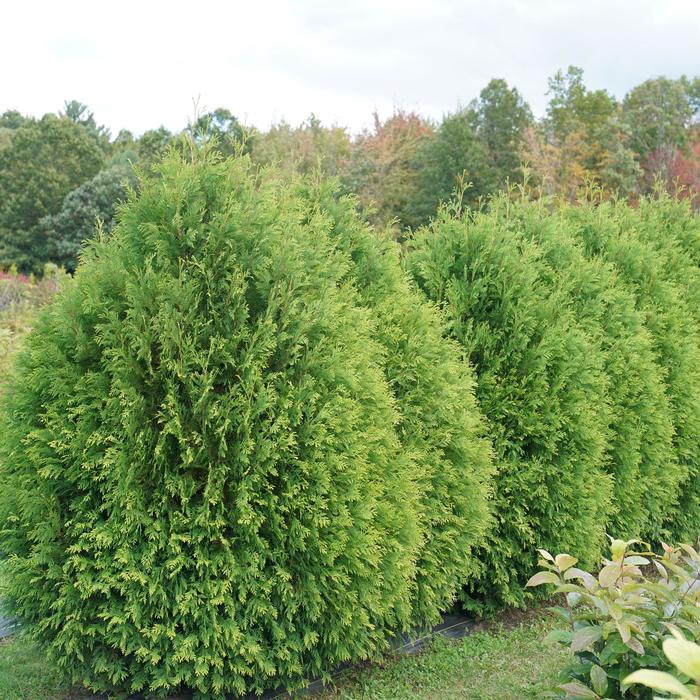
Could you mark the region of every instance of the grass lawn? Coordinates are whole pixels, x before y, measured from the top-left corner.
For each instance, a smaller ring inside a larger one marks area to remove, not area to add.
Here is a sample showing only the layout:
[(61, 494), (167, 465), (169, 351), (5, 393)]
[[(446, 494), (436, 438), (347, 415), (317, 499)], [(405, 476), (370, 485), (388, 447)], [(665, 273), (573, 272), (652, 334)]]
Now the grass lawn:
[[(468, 637), (456, 642), (438, 638), (422, 653), (405, 656), (386, 656), (382, 660), (344, 674), (336, 679), (337, 687), (317, 697), (324, 700), (361, 698), (367, 700), (436, 699), (510, 700), (541, 699), (548, 689), (557, 684), (557, 674), (566, 661), (567, 653), (555, 645), (546, 644), (542, 640), (554, 623), (545, 612), (531, 612), (524, 614), (503, 616)], [(39, 650), (23, 639), (12, 639), (0, 643), (0, 699), (7, 700), (62, 700), (81, 697), (81, 693), (68, 689), (48, 665)]]
[(20, 640), (12, 639), (0, 641), (0, 699), (5, 700), (63, 700), (67, 698), (80, 697), (79, 694), (69, 692), (69, 687), (65, 685), (47, 663), (42, 653), (31, 644)]
[(340, 680), (336, 689), (323, 695), (324, 700), (338, 699), (389, 700), (441, 700), (462, 699), (485, 700), (518, 700), (543, 698), (548, 690), (559, 683), (557, 675), (567, 661), (568, 652), (555, 644), (544, 643), (543, 639), (554, 626), (554, 620), (541, 610), (508, 620), (505, 616), (458, 642), (436, 638), (426, 650), (416, 655), (388, 657)]

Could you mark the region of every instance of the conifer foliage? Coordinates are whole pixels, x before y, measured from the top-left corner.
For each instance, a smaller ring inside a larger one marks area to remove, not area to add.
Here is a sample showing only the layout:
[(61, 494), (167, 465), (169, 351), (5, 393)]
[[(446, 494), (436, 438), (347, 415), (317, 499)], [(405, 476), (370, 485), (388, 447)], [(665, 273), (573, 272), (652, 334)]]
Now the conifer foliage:
[(537, 547), (574, 553), (584, 567), (599, 563), (605, 536), (695, 541), (700, 529), (700, 225), (688, 205), (664, 196), (641, 200), (635, 208), (590, 192), (576, 205), (518, 199), (513, 192), (494, 197), (483, 211), (462, 213), (446, 208), (402, 247), (361, 220), (355, 201), (322, 178), (253, 167), (247, 156), (221, 160), (212, 147), (193, 145), (187, 158), (173, 151), (119, 206), (113, 231), (89, 245), (73, 279), (37, 319), (4, 384), (0, 420), (0, 555), (9, 574), (9, 607), (70, 677), (98, 691), (164, 696), (186, 688), (202, 699), (299, 684), (344, 662), (367, 658), (402, 630), (430, 625), (459, 595), (467, 608), (524, 602), (524, 584), (535, 568)]
[(609, 410), (604, 360), (593, 339), (578, 325), (562, 291), (549, 290), (541, 270), (539, 247), (511, 230), (496, 213), (453, 216), (445, 210), (430, 227), (419, 231), (412, 241), (408, 264), (417, 282), (430, 298), (443, 305), (450, 318), (452, 335), (462, 343), (477, 373), (477, 397), (490, 426), (498, 468), (494, 501), (495, 524), (479, 554), (482, 567), (467, 587), (467, 600), (475, 596), (483, 602), (521, 602), (521, 585), (534, 567), (537, 546), (575, 552), (584, 561), (595, 561), (603, 541), (612, 481), (604, 468), (609, 437)]
[[(394, 251), (372, 243), (346, 207), (333, 216), (273, 173), (254, 174), (245, 158), (220, 162), (196, 154), (192, 162), (172, 155), (119, 212), (113, 234), (89, 248), (70, 288), (41, 316), (17, 361), (2, 415), (0, 455), (0, 550), (10, 558), (12, 608), (69, 674), (96, 689), (165, 694), (186, 686), (205, 697), (293, 684), (345, 661), (363, 658), (408, 624), (431, 621), (463, 583), (470, 549), (482, 536), (486, 521), (490, 455), (472, 393), (470, 374), (453, 346), (442, 342), (441, 318), (407, 285)], [(445, 362), (433, 378), (433, 362)]]
[(419, 625), (435, 619), (435, 613), (448, 607), (467, 578), (476, 572), (474, 546), (483, 540), (488, 515), (485, 494), (489, 493), (492, 469), (490, 444), (485, 437), (486, 428), (475, 400), (473, 373), (457, 344), (445, 339), (444, 318), (411, 283), (401, 266), (399, 249), (388, 231), (379, 233), (360, 221), (356, 213), (356, 202), (349, 197), (338, 198), (332, 184), (323, 182), (307, 188), (307, 195), (330, 220), (331, 238), (338, 250), (348, 254), (353, 263), (346, 276), (358, 289), (361, 301), (377, 319), (376, 339), (385, 349), (385, 375), (399, 410), (397, 429), (404, 449), (412, 456), (419, 486), (423, 540), (417, 564), (417, 588), (414, 600), (414, 624)]
[(665, 392), (665, 372), (657, 361), (653, 339), (642, 312), (636, 308), (636, 299), (614, 266), (600, 257), (586, 258), (583, 242), (576, 239), (576, 227), (540, 202), (535, 204), (524, 202), (506, 203), (502, 197), (491, 208), (501, 218), (502, 224), (538, 246), (542, 275), (550, 290), (561, 289), (564, 293), (564, 300), (603, 356), (604, 370), (608, 379), (609, 437), (607, 466), (614, 479), (613, 499), (608, 514), (607, 532), (626, 538), (645, 536), (656, 542), (664, 536), (662, 522), (665, 514), (675, 506), (678, 470), (673, 449), (673, 427), (669, 402)]
[(617, 201), (563, 209), (559, 212), (575, 227), (576, 235), (589, 257), (603, 257), (613, 264), (630, 291), (651, 334), (657, 361), (662, 368), (674, 432), (672, 449), (668, 454), (667, 463), (661, 474), (663, 529), (650, 534), (677, 541), (696, 541), (700, 532), (700, 333), (696, 320), (698, 311), (689, 303), (698, 284), (698, 270), (691, 279), (690, 266), (672, 266), (668, 254), (683, 235), (678, 225), (672, 227), (676, 233), (668, 233), (667, 243), (661, 243), (663, 215), (654, 217), (659, 230), (653, 236), (649, 230), (649, 202), (644, 203), (641, 212)]

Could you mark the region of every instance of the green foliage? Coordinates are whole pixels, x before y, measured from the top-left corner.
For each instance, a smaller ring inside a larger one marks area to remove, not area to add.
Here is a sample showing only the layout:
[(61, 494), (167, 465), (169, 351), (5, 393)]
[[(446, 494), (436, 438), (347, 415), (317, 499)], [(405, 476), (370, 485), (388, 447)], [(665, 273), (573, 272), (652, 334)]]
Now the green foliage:
[(99, 221), (100, 230), (108, 234), (113, 226), (117, 204), (126, 197), (128, 186), (135, 186), (135, 176), (130, 166), (116, 165), (99, 172), (96, 176), (67, 195), (60, 211), (56, 214), (45, 217), (38, 223), (45, 238), (43, 246), (47, 259), (71, 271), (76, 270), (79, 255), (84, 243), (94, 238)]
[[(645, 162), (652, 175), (667, 178), (676, 150), (687, 148), (689, 128), (700, 111), (697, 99), (698, 78), (694, 82), (683, 76), (677, 80), (661, 77), (650, 79), (633, 88), (625, 97), (623, 104), (625, 122), (629, 124), (631, 132), (631, 145), (640, 162)], [(647, 186), (653, 184), (647, 181)]]
[(353, 141), (349, 159), (341, 171), (341, 183), (345, 192), (355, 194), (371, 222), (379, 226), (391, 225), (396, 219), (400, 228), (415, 225), (411, 212), (414, 200), (417, 195), (417, 182), (418, 174), (414, 167), (414, 161), (417, 151), (433, 134), (433, 127), (418, 115), (398, 110), (383, 122), (375, 112), (373, 130), (364, 132)]
[(567, 134), (583, 125), (586, 130), (592, 131), (605, 125), (615, 112), (616, 106), (614, 98), (605, 90), (590, 91), (586, 87), (583, 80), (583, 69), (574, 66), (570, 66), (565, 74), (560, 69), (549, 81), (549, 91), (550, 99), (547, 109), (547, 116), (548, 126), (558, 138), (563, 139)]
[(521, 162), (521, 150), (525, 130), (533, 121), (533, 116), (529, 107), (516, 88), (510, 88), (504, 79), (492, 79), (481, 92), (479, 98), (469, 105), (476, 117), (475, 122), (477, 133), (487, 149), (489, 163), (495, 179), (501, 187), (508, 181), (512, 183), (518, 182), (522, 179)]
[(653, 339), (645, 324), (644, 315), (636, 307), (636, 300), (612, 265), (599, 258), (587, 259), (576, 237), (576, 228), (550, 211), (545, 203), (511, 202), (501, 198), (492, 203), (494, 214), (500, 217), (500, 225), (511, 229), (514, 234), (537, 244), (541, 274), (550, 291), (564, 292), (563, 301), (602, 354), (605, 374), (608, 380), (609, 425), (610, 429), (608, 468), (614, 479), (613, 499), (606, 526), (607, 530), (626, 537), (654, 536), (657, 541), (661, 534), (663, 520), (675, 505), (675, 485), (668, 489), (666, 475), (673, 460), (673, 428), (669, 403), (665, 393), (665, 375), (656, 358)]
[(665, 525), (661, 531), (653, 531), (648, 535), (678, 540), (694, 540), (700, 531), (700, 375), (700, 334), (694, 318), (697, 313), (688, 305), (686, 289), (675, 284), (664, 269), (664, 256), (639, 233), (640, 214), (622, 202), (609, 202), (602, 204), (563, 208), (560, 213), (577, 228), (575, 234), (590, 258), (601, 256), (614, 265), (620, 278), (634, 296), (637, 308), (643, 315), (645, 323), (651, 334), (657, 359), (665, 374), (665, 389), (670, 405), (674, 431), (673, 449), (666, 468), (660, 476), (664, 481), (657, 484), (658, 491), (664, 498)]
[[(685, 636), (672, 628), (673, 637), (665, 640), (663, 644), (663, 651), (675, 668), (680, 678), (668, 673), (645, 669), (636, 671), (628, 676), (625, 680), (626, 684), (640, 683), (654, 690), (659, 690), (665, 693), (673, 693), (673, 697), (679, 700), (693, 700), (700, 697), (700, 646), (691, 641), (687, 640)], [(694, 685), (688, 685), (688, 680), (696, 681)]]
[(0, 129), (4, 128), (14, 130), (26, 125), (33, 121), (30, 117), (26, 117), (16, 110), (6, 110), (0, 117)]
[(614, 192), (620, 192), (627, 195), (635, 192), (641, 175), (641, 169), (629, 144), (629, 129), (624, 120), (621, 107), (606, 90), (590, 90), (585, 86), (582, 69), (570, 65), (566, 73), (559, 71), (549, 81), (549, 101), (545, 118), (533, 134), (544, 141), (533, 148), (532, 143), (524, 157), (529, 163), (536, 178), (555, 180), (546, 184), (548, 192), (564, 194), (569, 200), (575, 200), (581, 187), (595, 181)]
[(494, 190), (494, 176), (489, 165), (489, 157), (486, 144), (481, 140), (477, 132), (475, 115), (472, 110), (465, 109), (456, 113), (445, 116), (432, 138), (423, 142), (415, 155), (414, 166), (416, 173), (416, 195), (408, 211), (409, 220), (416, 225), (425, 224), (435, 215), (441, 202), (451, 199), (456, 191), (466, 190), (464, 194), (464, 202), (473, 206), (483, 197)]
[(93, 112), (89, 110), (88, 106), (76, 100), (64, 102), (64, 111), (58, 115), (67, 118), (83, 128), (95, 141), (99, 148), (105, 153), (109, 153), (110, 149), (110, 133), (108, 128), (103, 125), (98, 125)]
[(79, 185), (96, 175), (102, 165), (103, 154), (86, 130), (69, 119), (47, 115), (37, 122), (33, 121), (14, 130), (9, 147), (0, 149), (0, 266), (8, 266), (14, 263), (23, 271), (33, 270), (40, 272), (44, 258), (39, 235), (38, 222), (44, 216), (58, 212), (65, 196)]
[[(443, 342), (441, 321), (401, 276), (394, 247), (374, 244), (346, 201), (331, 214), (273, 172), (253, 176), (248, 160), (185, 162), (173, 154), (121, 211), (112, 236), (94, 243), (68, 289), (39, 318), (20, 352), (4, 403), (0, 449), (0, 550), (9, 558), (11, 606), (63, 671), (97, 689), (164, 694), (186, 685), (207, 697), (298, 682), (342, 662), (366, 657), (411, 622), (430, 622), (461, 584), (470, 546), (482, 536), (485, 525), (489, 453), (471, 391), (471, 379), (455, 348)], [(407, 337), (406, 320), (428, 337)], [(443, 372), (431, 377), (432, 362), (445, 362)]]
[(246, 131), (239, 121), (228, 109), (218, 108), (212, 112), (202, 115), (187, 129), (196, 142), (203, 143), (211, 139), (215, 140), (217, 150), (224, 156), (228, 156), (238, 153), (239, 151), (248, 152), (249, 148)]
[(448, 201), (457, 192), (463, 202), (472, 206), (477, 205), (484, 196), (494, 192), (508, 181), (517, 183), (522, 177), (520, 153), (526, 128), (532, 121), (531, 111), (516, 88), (510, 88), (503, 79), (493, 79), (481, 92), (479, 98), (471, 102), (467, 108), (445, 116), (432, 138), (422, 143), (413, 160), (417, 181), (417, 190), (412, 206), (407, 208), (408, 215), (407, 222), (413, 226), (427, 223), (436, 213), (440, 203)]
[(560, 554), (554, 557), (545, 550), (540, 550), (542, 570), (528, 581), (528, 586), (556, 585), (555, 593), (563, 595), (564, 605), (553, 608), (567, 627), (551, 632), (548, 638), (567, 646), (575, 657), (567, 672), (570, 680), (559, 687), (563, 696), (616, 699), (627, 698), (650, 698), (646, 689), (630, 687), (630, 673), (644, 667), (659, 670), (669, 669), (669, 664), (662, 651), (668, 644), (662, 640), (670, 631), (684, 639), (684, 633), (696, 639), (700, 633), (700, 555), (689, 545), (673, 548), (664, 545), (664, 556), (656, 555), (636, 540), (612, 540), (610, 558), (603, 560), (603, 566), (597, 576), (575, 566), (578, 560), (569, 554)]
[(473, 550), (483, 539), (488, 521), (486, 498), (490, 491), (491, 463), (490, 447), (484, 437), (485, 429), (474, 396), (474, 382), (471, 370), (463, 361), (458, 346), (445, 339), (443, 320), (437, 311), (409, 281), (401, 267), (398, 247), (387, 234), (383, 236), (359, 221), (352, 198), (336, 198), (335, 188), (327, 183), (318, 183), (307, 189), (307, 195), (330, 220), (332, 240), (340, 251), (354, 261), (345, 278), (357, 288), (362, 302), (377, 320), (375, 338), (385, 350), (385, 375), (394, 397), (399, 414), (396, 428), (406, 453), (412, 455), (421, 501), (423, 540), (417, 565), (417, 588), (414, 601), (414, 624), (421, 625), (434, 620), (436, 613), (450, 606), (467, 578), (475, 573)]
[(444, 210), (432, 226), (418, 232), (412, 242), (407, 264), (423, 291), (445, 309), (451, 324), (451, 335), (462, 343), (477, 375), (476, 392), (480, 407), (489, 421), (498, 467), (494, 501), (495, 525), (479, 552), (482, 568), (467, 586), (467, 604), (475, 596), (488, 602), (518, 603), (522, 600), (522, 587), (534, 564), (532, 541), (556, 543), (555, 549), (576, 549), (588, 563), (598, 558), (606, 525), (612, 480), (605, 470), (605, 455), (609, 444), (607, 382), (603, 372), (604, 359), (595, 342), (577, 322), (563, 290), (549, 288), (540, 263), (541, 250), (505, 225), (498, 213), (477, 213), (456, 218)]
[(673, 281), (681, 291), (696, 322), (700, 323), (700, 218), (694, 213), (688, 200), (680, 200), (660, 191), (656, 196), (642, 198), (635, 209), (627, 215), (637, 215), (633, 225), (638, 236), (655, 249), (665, 277)]
[(324, 127), (319, 119), (313, 114), (296, 128), (284, 121), (272, 125), (267, 132), (252, 134), (251, 156), (258, 165), (268, 165), (273, 164), (288, 172), (295, 172), (309, 174), (319, 169), (332, 177), (339, 174), (350, 155), (351, 147), (349, 136), (346, 129), (336, 125)]
[[(138, 144), (137, 151), (140, 165), (145, 169), (149, 169), (164, 157), (170, 147), (174, 145), (176, 138), (169, 130), (162, 126), (161, 127), (144, 132), (138, 140)], [(124, 139), (128, 145), (128, 138), (125, 133)]]

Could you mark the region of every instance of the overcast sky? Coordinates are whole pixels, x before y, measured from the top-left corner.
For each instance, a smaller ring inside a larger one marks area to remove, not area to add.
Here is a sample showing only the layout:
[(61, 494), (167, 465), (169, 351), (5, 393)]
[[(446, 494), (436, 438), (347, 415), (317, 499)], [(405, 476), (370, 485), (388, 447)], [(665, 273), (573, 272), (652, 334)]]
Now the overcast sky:
[(173, 130), (181, 129), (194, 114), (197, 100), (200, 113), (223, 105), (248, 124), (264, 128), (281, 117), (296, 124), (313, 112), (325, 122), (346, 125), (355, 131), (370, 123), (373, 109), (386, 117), (396, 105), (436, 118), (471, 100), (492, 77), (501, 77), (519, 88), (537, 115), (544, 111), (547, 77), (571, 64), (583, 67), (589, 87), (604, 88), (621, 98), (629, 88), (651, 76), (700, 75), (700, 0), (390, 0), (206, 1), (189, 0), (51, 1), (5, 1), (0, 14), (0, 112), (12, 108), (34, 116), (61, 109), (64, 100), (76, 99), (87, 104), (115, 135), (123, 127), (139, 133), (162, 124)]

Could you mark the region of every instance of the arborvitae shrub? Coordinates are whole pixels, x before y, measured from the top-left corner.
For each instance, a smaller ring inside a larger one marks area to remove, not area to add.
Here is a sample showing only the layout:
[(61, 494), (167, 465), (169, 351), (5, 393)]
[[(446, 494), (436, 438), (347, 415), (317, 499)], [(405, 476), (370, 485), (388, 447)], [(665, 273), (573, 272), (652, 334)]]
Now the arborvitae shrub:
[[(700, 218), (692, 208), (692, 199), (679, 199), (671, 196), (661, 190), (655, 197), (643, 198), (636, 209), (642, 222), (642, 234), (648, 233), (654, 235), (660, 242), (672, 238), (677, 244), (690, 258), (696, 266), (700, 266)], [(626, 206), (622, 201), (619, 206)]]
[(536, 245), (511, 232), (494, 214), (474, 214), (455, 219), (444, 211), (430, 227), (419, 231), (412, 241), (408, 261), (410, 271), (428, 296), (443, 305), (450, 319), (452, 335), (462, 343), (477, 375), (476, 396), (490, 425), (499, 472), (496, 479), (494, 502), (495, 524), (480, 552), (482, 566), (466, 587), (467, 596), (485, 597), (488, 602), (521, 602), (523, 585), (532, 572), (538, 546), (559, 551), (573, 551), (584, 561), (593, 563), (601, 551), (612, 485), (605, 463), (608, 435), (608, 411), (603, 359), (595, 344), (577, 324), (562, 293), (548, 289), (539, 272), (541, 254)]
[(660, 257), (659, 261), (666, 275), (681, 291), (696, 321), (700, 324), (700, 216), (693, 213), (688, 200), (678, 200), (663, 193), (656, 198), (642, 198), (638, 207), (631, 209), (625, 202), (616, 202), (616, 209), (624, 211), (625, 219), (643, 240), (655, 248)]
[[(454, 393), (420, 409), (410, 404), (401, 414), (392, 395), (432, 385), (399, 374), (427, 371), (426, 363), (439, 356), (456, 363), (452, 347), (418, 353), (416, 339), (400, 339), (355, 289), (351, 258), (329, 239), (329, 220), (293, 188), (263, 174), (255, 181), (245, 160), (185, 162), (174, 155), (161, 166), (158, 178), (142, 184), (142, 194), (121, 208), (113, 235), (92, 245), (69, 288), (40, 318), (19, 357), (4, 403), (0, 431), (0, 551), (9, 558), (11, 607), (65, 671), (94, 688), (165, 695), (184, 685), (207, 697), (298, 682), (340, 662), (364, 657), (417, 617), (413, 596), (419, 575), (418, 616), (429, 618), (454, 588), (455, 565), (434, 560), (454, 550), (446, 539), (454, 536), (465, 549), (483, 531), (485, 455), (476, 418), (459, 411)], [(425, 433), (437, 424), (450, 477), (437, 476), (438, 448)], [(467, 371), (455, 368), (455, 381), (466, 390), (466, 406), (473, 408)], [(446, 419), (420, 429), (417, 417), (433, 408)], [(465, 488), (453, 496), (451, 479), (468, 464), (477, 473), (459, 472)], [(390, 338), (409, 359), (388, 361)], [(437, 338), (438, 325), (423, 306), (427, 331)], [(437, 515), (426, 511), (445, 495), (447, 504)], [(407, 429), (424, 432), (407, 440)]]
[(669, 457), (667, 469), (662, 472), (663, 482), (656, 487), (666, 493), (666, 503), (678, 503), (675, 507), (668, 509), (663, 536), (674, 541), (696, 541), (700, 530), (700, 336), (694, 314), (686, 300), (687, 289), (674, 283), (664, 267), (664, 256), (639, 232), (639, 214), (629, 207), (613, 203), (562, 208), (561, 213), (576, 227), (576, 235), (590, 257), (603, 256), (614, 265), (635, 296), (636, 306), (642, 313), (652, 336), (657, 357), (665, 372), (666, 393), (670, 403), (674, 430), (674, 452)]
[(541, 273), (551, 290), (559, 289), (565, 293), (569, 308), (602, 352), (605, 372), (609, 380), (610, 432), (608, 467), (614, 479), (614, 496), (606, 529), (617, 537), (629, 539), (652, 534), (659, 538), (663, 519), (675, 502), (675, 490), (666, 488), (666, 474), (674, 469), (673, 428), (669, 403), (665, 393), (665, 373), (657, 361), (651, 335), (644, 322), (644, 316), (636, 307), (635, 298), (611, 264), (600, 258), (587, 259), (583, 249), (575, 237), (576, 228), (548, 209), (544, 202), (508, 202), (502, 198), (492, 205), (495, 214), (501, 217), (502, 224), (526, 239), (537, 243), (541, 252)]
[(385, 348), (387, 381), (395, 398), (399, 416), (396, 427), (404, 448), (414, 460), (422, 505), (421, 526), (424, 538), (417, 564), (417, 588), (414, 600), (414, 623), (420, 625), (435, 618), (435, 613), (452, 603), (467, 579), (475, 573), (472, 549), (482, 542), (487, 524), (487, 503), (492, 467), (490, 445), (484, 437), (485, 427), (475, 400), (473, 374), (458, 345), (445, 338), (445, 324), (441, 314), (409, 280), (401, 265), (399, 248), (388, 232), (384, 235), (368, 227), (357, 216), (355, 202), (350, 197), (339, 198), (329, 181), (311, 185), (306, 182), (306, 195), (329, 220), (332, 240), (339, 251), (349, 255), (353, 263), (346, 276), (358, 289), (360, 298), (377, 320), (375, 339)]

